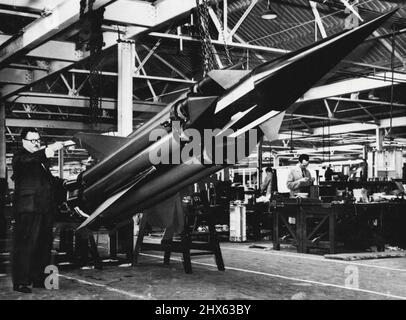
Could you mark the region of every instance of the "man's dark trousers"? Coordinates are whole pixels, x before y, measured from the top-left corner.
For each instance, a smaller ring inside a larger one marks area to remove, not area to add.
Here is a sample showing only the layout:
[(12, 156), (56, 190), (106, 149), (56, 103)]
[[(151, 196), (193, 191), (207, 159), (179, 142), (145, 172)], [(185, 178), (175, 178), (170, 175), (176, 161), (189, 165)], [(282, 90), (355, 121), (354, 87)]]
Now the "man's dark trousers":
[(16, 222), (13, 234), (14, 238), (12, 273), (14, 285), (29, 285), (33, 282), (34, 284), (40, 285), (44, 283), (45, 275), (44, 273), (45, 267), (51, 263), (51, 253), (53, 238), (53, 216), (51, 212), (39, 213), (28, 212), (30, 213), (18, 213), (15, 218)]

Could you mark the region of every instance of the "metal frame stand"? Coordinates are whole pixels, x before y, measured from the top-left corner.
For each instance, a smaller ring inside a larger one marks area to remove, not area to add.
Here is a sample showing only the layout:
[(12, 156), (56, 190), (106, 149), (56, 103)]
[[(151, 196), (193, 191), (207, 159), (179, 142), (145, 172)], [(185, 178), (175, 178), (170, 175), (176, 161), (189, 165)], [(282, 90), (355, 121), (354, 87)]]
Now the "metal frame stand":
[[(202, 214), (189, 214), (185, 216), (185, 226), (184, 230), (181, 234), (180, 240), (174, 240), (173, 237), (168, 240), (164, 240), (159, 243), (147, 243), (143, 242), (145, 234), (146, 218), (145, 214), (141, 219), (139, 231), (133, 256), (133, 265), (138, 264), (138, 256), (141, 250), (145, 250), (164, 251), (164, 264), (169, 264), (172, 251), (173, 252), (182, 253), (183, 257), (183, 264), (185, 272), (189, 274), (192, 273), (191, 256), (214, 254), (217, 267), (219, 271), (224, 271), (225, 269), (221, 251), (214, 224), (213, 213), (209, 210), (208, 213)], [(203, 233), (195, 233), (194, 228), (189, 226), (189, 219), (194, 219), (194, 226), (196, 225), (199, 218), (207, 220), (208, 231)], [(204, 242), (195, 242), (194, 239), (203, 235), (208, 237), (208, 241)]]

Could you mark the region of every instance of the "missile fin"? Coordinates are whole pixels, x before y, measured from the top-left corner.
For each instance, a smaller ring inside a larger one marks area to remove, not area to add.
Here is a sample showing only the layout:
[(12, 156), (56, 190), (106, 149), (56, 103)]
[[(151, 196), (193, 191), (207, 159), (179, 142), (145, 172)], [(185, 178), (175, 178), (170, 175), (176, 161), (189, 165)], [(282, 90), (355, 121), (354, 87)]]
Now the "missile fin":
[(214, 70), (208, 73), (208, 75), (216, 82), (226, 90), (230, 88), (237, 83), (244, 77), (251, 72), (247, 70)]
[(109, 207), (118, 200), (129, 190), (134, 186), (132, 185), (125, 189), (109, 198), (102, 203), (78, 228), (77, 227), (77, 231), (85, 227), (95, 220), (98, 217)]
[[(259, 118), (245, 125), (243, 123), (244, 118), (240, 119), (240, 120), (233, 124), (232, 129), (236, 128), (236, 130), (232, 135), (231, 133), (230, 137), (237, 137), (242, 134), (248, 131), (249, 130), (256, 128), (260, 125), (280, 114), (280, 112), (275, 110), (271, 110), (266, 114)], [(256, 112), (256, 108), (254, 108), (250, 110), (245, 114), (249, 114), (255, 112)]]
[(286, 112), (282, 112), (277, 115), (276, 116), (271, 118), (263, 123), (259, 126), (260, 128), (263, 132), (266, 138), (270, 141), (277, 140), (280, 128)]
[(133, 188), (157, 169), (154, 167), (152, 167), (139, 174), (134, 181), (127, 185), (115, 194), (111, 196), (98, 206), (88, 218), (79, 226), (77, 230), (79, 230), (85, 227), (91, 223), (97, 218), (101, 215), (112, 205), (125, 195), (129, 190)]
[(130, 140), (125, 137), (108, 136), (104, 135), (87, 133), (81, 133), (74, 134), (74, 138), (83, 148), (87, 149), (91, 156), (99, 160), (102, 160), (109, 155), (120, 148), (122, 146)]
[(208, 107), (212, 104), (213, 101), (217, 99), (217, 96), (209, 96), (207, 97), (192, 97), (188, 99), (188, 103), (187, 105), (189, 118), (189, 122), (192, 123), (197, 119), (198, 119), (201, 114), (206, 111)]

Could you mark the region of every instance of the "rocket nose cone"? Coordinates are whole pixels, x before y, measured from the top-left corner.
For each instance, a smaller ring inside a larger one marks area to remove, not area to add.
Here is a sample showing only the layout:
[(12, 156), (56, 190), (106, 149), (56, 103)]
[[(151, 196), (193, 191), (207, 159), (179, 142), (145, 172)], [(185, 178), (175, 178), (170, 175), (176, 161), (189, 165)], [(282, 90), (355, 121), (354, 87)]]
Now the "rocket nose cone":
[(366, 38), (398, 10), (395, 9), (363, 24), (356, 28), (344, 31), (338, 34), (324, 39), (316, 43), (290, 54), (285, 58), (273, 63), (265, 64), (259, 67), (255, 71), (255, 95), (259, 105), (276, 110), (283, 110), (293, 103), (339, 63), (343, 59), (355, 49)]

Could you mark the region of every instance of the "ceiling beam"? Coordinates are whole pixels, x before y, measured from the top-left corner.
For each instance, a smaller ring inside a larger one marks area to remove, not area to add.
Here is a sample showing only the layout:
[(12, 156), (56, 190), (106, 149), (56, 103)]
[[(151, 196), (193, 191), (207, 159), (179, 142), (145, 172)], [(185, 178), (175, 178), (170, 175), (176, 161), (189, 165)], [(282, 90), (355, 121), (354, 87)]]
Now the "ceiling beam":
[[(168, 77), (153, 76), (147, 75), (142, 75), (136, 72), (133, 74), (133, 78), (151, 80), (155, 80), (169, 82), (186, 83), (191, 85), (196, 83), (196, 81), (192, 80), (176, 78)], [(90, 74), (90, 70), (76, 69), (72, 69), (68, 72), (75, 73)], [(119, 76), (117, 72), (103, 72), (103, 70), (100, 74), (104, 76), (110, 76), (115, 77)], [(0, 81), (1, 83), (1, 79), (0, 77)]]
[(121, 25), (133, 25), (147, 27), (153, 27), (155, 23), (155, 8), (153, 4), (145, 1), (139, 1), (121, 0), (112, 4), (107, 7), (104, 13), (104, 20), (109, 23)]
[[(214, 12), (212, 8), (210, 6), (209, 10), (209, 14), (213, 23), (214, 23), (219, 35), (218, 39), (221, 40), (222, 27), (218, 17), (217, 16)], [(228, 34), (227, 41), (233, 41), (233, 36), (239, 43), (248, 44), (247, 42), (243, 40), (241, 36), (238, 35), (234, 29), (236, 27), (234, 27), (232, 31), (228, 26), (226, 34), (227, 32), (227, 36)], [(261, 61), (265, 61), (266, 59), (260, 54), (256, 52), (255, 51), (255, 56)], [(249, 10), (245, 11), (249, 14)], [(250, 5), (254, 4), (255, 6), (254, 1)], [(237, 26), (238, 22), (237, 24), (234, 26)], [(262, 47), (265, 48), (267, 47)]]
[(43, 66), (35, 65), (23, 64), (15, 63), (11, 63), (8, 67), (10, 68), (26, 70), (39, 70), (48, 71), (48, 68), (47, 68)]
[[(153, 54), (154, 57), (164, 64), (183, 78), (187, 80), (191, 80), (182, 72), (177, 68), (170, 63), (165, 59), (155, 52)], [(140, 45), (147, 50), (150, 51), (151, 49), (147, 46), (144, 44)]]
[[(392, 85), (392, 72), (382, 72), (369, 77), (363, 77), (341, 81), (326, 85), (315, 87), (306, 92), (303, 97), (297, 100), (296, 103), (299, 103), (339, 96), (357, 92), (381, 88), (388, 87)], [(394, 72), (394, 85), (402, 83), (406, 83), (406, 74)]]
[(280, 131), (278, 135), (278, 140), (282, 140), (299, 139), (303, 139), (309, 137), (313, 136), (312, 135), (311, 133), (303, 131), (301, 132), (293, 131), (295, 132), (285, 131)]
[(3, 86), (0, 90), (0, 95), (4, 100), (11, 95), (22, 90), (28, 86), (41, 80), (44, 79), (50, 75), (54, 74), (60, 70), (63, 70), (69, 67), (71, 64), (70, 62), (58, 61), (51, 61), (47, 63), (48, 70), (45, 72), (41, 70), (35, 70), (31, 71), (31, 77), (28, 81), (21, 84), (8, 84)]
[(368, 115), (374, 120), (374, 122), (378, 123), (379, 121), (367, 108), (360, 104), (359, 103), (359, 107)]
[[(211, 39), (212, 44), (219, 45), (224, 47), (225, 43), (227, 46), (236, 48), (267, 52), (275, 54), (285, 54), (291, 52), (288, 50), (268, 47), (248, 44), (249, 43), (239, 43), (230, 41), (226, 41)], [(196, 38), (189, 36), (173, 34), (164, 33), (160, 32), (151, 32), (149, 35), (153, 37), (178, 40), (193, 42), (200, 42), (200, 40)]]
[[(0, 83), (19, 84), (25, 84), (29, 83), (32, 79), (34, 70), (29, 70), (10, 68), (7, 68), (0, 70)], [(41, 73), (46, 73), (46, 71), (40, 70), (35, 70)]]
[[(196, 4), (196, 0), (162, 0), (154, 2), (155, 15), (154, 13), (154, 28), (161, 27), (169, 23), (190, 13), (191, 10), (195, 8)], [(50, 70), (46, 76), (36, 78), (29, 84), (22, 86), (9, 85), (3, 86), (0, 90), (0, 96), (3, 100), (24, 90), (28, 87), (51, 76), (69, 69), (73, 67), (75, 63), (67, 63), (59, 67), (55, 67)], [(134, 39), (150, 30), (143, 27), (127, 27), (126, 33), (121, 38)], [(105, 51), (111, 48), (117, 44), (117, 34), (107, 33), (103, 35), (105, 44), (103, 51)], [(85, 56), (78, 59), (77, 62), (82, 61), (87, 58)], [(69, 1), (69, 3), (75, 2), (77, 1)]]
[(349, 144), (351, 145), (346, 145), (328, 146), (316, 148), (308, 148), (300, 149), (301, 153), (311, 154), (316, 153), (327, 153), (336, 151), (340, 151), (349, 152), (349, 151), (356, 152), (362, 152), (364, 145), (360, 144)]
[[(0, 68), (5, 66), (18, 56), (39, 46), (49, 40), (58, 33), (67, 28), (79, 20), (80, 5), (80, 1), (66, 1), (61, 3), (51, 11), (53, 12), (34, 21), (26, 27), (18, 34), (14, 36), (0, 46)], [(94, 10), (103, 7), (117, 0), (94, 0), (93, 7)]]
[[(75, 43), (62, 41), (56, 41), (52, 40), (45, 43), (27, 53), (26, 56), (29, 57), (41, 59), (47, 59), (67, 61), (75, 62), (89, 55), (89, 54), (75, 48), (76, 47)], [(11, 35), (0, 34), (0, 46), (12, 38)]]
[[(343, 60), (340, 62), (347, 64), (355, 66), (370, 68), (374, 70), (374, 72), (377, 70), (388, 71), (392, 72), (392, 69), (388, 67), (385, 67), (374, 64), (368, 63), (357, 62), (349, 60)], [(400, 70), (396, 70), (397, 73), (406, 73), (405, 71)], [(365, 70), (365, 68), (362, 69)]]
[(83, 123), (74, 121), (67, 121), (47, 120), (25, 119), (14, 119), (6, 118), (6, 127), (15, 127), (20, 128), (25, 127), (29, 127), (45, 129), (58, 129), (80, 131), (88, 131), (107, 132), (116, 130), (116, 124), (104, 124), (100, 123), (96, 124)]
[[(8, 102), (24, 104), (33, 104), (53, 106), (57, 106), (81, 108), (89, 108), (89, 97), (79, 96), (73, 96), (58, 94), (52, 94), (28, 92), (23, 92), (8, 99)], [(148, 102), (146, 101), (134, 101), (133, 106), (133, 112), (158, 113), (167, 105), (165, 104)], [(111, 110), (117, 110), (117, 100), (109, 98), (102, 98), (101, 103), (102, 109)]]
[[(32, 67), (27, 65), (25, 70), (21, 65), (17, 68), (5, 68), (0, 71), (0, 83), (12, 84), (25, 85), (38, 78), (46, 76), (49, 71), (49, 69), (45, 67)], [(187, 79), (183, 79), (170, 77), (165, 77), (145, 75), (134, 73), (132, 78), (140, 79), (179, 83), (194, 84), (196, 83), (196, 81)], [(90, 70), (76, 69), (72, 69), (68, 72), (78, 74), (90, 74)], [(117, 77), (119, 73), (115, 72), (106, 72), (102, 71), (99, 75), (106, 76)], [(44, 63), (45, 66), (48, 65)]]
[[(303, 130), (303, 128), (301, 124), (292, 124), (292, 122), (284, 119), (281, 130), (290, 130), (294, 129), (299, 130)], [(368, 119), (366, 115), (365, 114), (361, 112), (360, 114), (352, 116), (351, 117), (350, 119), (356, 121), (356, 123), (367, 123)], [(321, 120), (323, 120), (324, 119), (320, 119), (320, 121), (313, 121), (309, 123), (313, 128), (318, 127), (326, 127), (326, 122)], [(378, 119), (384, 119), (389, 116), (389, 112), (387, 110), (386, 112), (382, 112), (374, 113), (374, 116)], [(392, 118), (404, 116), (405, 114), (404, 110), (401, 110), (397, 109), (392, 111)], [(295, 118), (293, 117), (289, 120), (298, 120), (301, 118), (299, 117)], [(361, 108), (358, 108), (358, 111), (362, 111)], [(374, 125), (374, 122), (369, 123)], [(330, 123), (330, 125), (336, 125), (331, 123)], [(288, 115), (292, 115), (289, 112)]]
[(12, 10), (24, 11), (33, 12), (41, 12), (45, 10), (51, 10), (53, 9), (64, 0), (2, 0), (0, 6), (0, 7), (5, 8)]
[[(317, 8), (317, 3), (313, 1), (309, 1), (313, 14), (315, 18), (315, 21), (322, 36), (322, 38), (326, 38), (327, 36), (326, 30), (325, 29), (319, 12)], [(316, 32), (316, 36), (317, 38), (317, 34)]]
[[(380, 119), (378, 125), (371, 124), (367, 123), (353, 123), (338, 125), (334, 125), (329, 127), (329, 131), (330, 135), (337, 134), (352, 132), (368, 131), (373, 130), (380, 128), (382, 129), (391, 127), (406, 127), (406, 116), (401, 117), (397, 117), (392, 119), (386, 118), (388, 119)], [(326, 131), (326, 127), (319, 127), (313, 129), (313, 135), (323, 135), (323, 130)]]
[[(340, 122), (355, 123), (360, 123), (360, 121), (346, 118), (341, 118), (321, 116), (314, 115), (300, 114), (295, 113), (293, 114), (286, 114), (289, 116), (297, 117), (301, 118), (314, 119), (323, 120)], [(362, 123), (368, 123), (372, 125), (375, 125), (378, 124), (373, 121), (366, 121)], [(286, 119), (283, 121), (288, 122), (292, 120), (293, 119)]]
[(383, 46), (392, 54), (392, 51), (394, 55), (403, 65), (404, 63), (404, 57), (397, 51), (387, 39), (381, 38), (379, 38), (383, 35), (379, 32), (374, 30), (373, 35), (373, 36), (377, 37)]
[(394, 103), (389, 102), (385, 101), (370, 100), (364, 99), (354, 99), (348, 98), (334, 97), (330, 97), (332, 98), (328, 98), (328, 100), (335, 101), (346, 102), (360, 104), (374, 105), (385, 106), (404, 107), (406, 107), (406, 104)]
[(33, 18), (35, 19), (39, 17), (40, 17), (40, 15), (39, 13), (35, 13), (23, 12), (13, 10), (1, 9), (0, 10), (0, 14), (7, 15), (23, 17)]
[[(251, 4), (249, 6), (240, 18), (238, 22), (234, 25), (233, 29), (229, 32), (227, 32), (227, 40), (232, 40), (233, 35), (235, 34), (237, 30), (245, 20), (256, 4), (257, 4), (258, 0), (252, 0)], [(228, 31), (227, 28), (226, 30)]]

